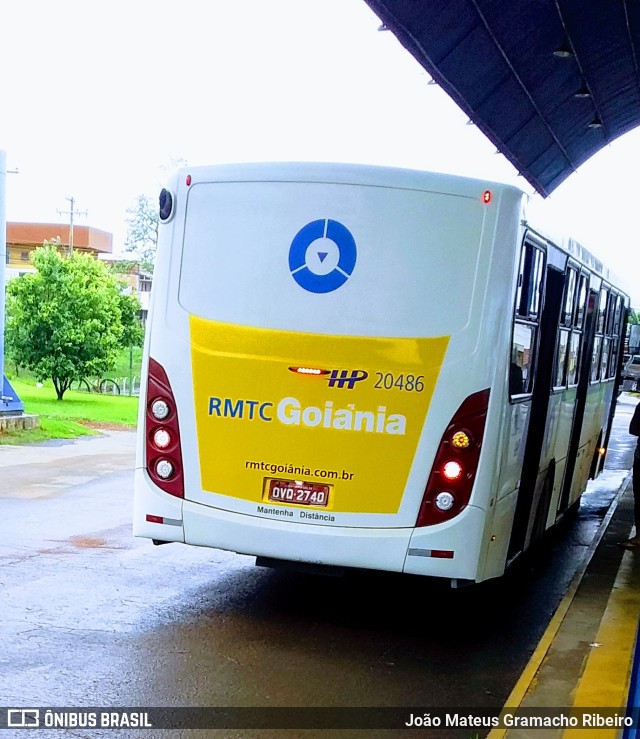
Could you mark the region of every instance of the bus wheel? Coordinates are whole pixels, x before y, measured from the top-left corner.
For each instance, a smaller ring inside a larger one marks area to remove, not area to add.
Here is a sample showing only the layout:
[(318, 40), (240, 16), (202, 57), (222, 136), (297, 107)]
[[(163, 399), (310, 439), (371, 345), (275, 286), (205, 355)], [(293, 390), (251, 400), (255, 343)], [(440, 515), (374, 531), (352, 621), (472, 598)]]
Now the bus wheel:
[(601, 470), (602, 461), (603, 457), (599, 454), (599, 450), (602, 445), (602, 432), (601, 430), (598, 440), (594, 453), (590, 470), (589, 475), (589, 479), (595, 479)]
[(575, 519), (578, 516), (581, 500), (580, 496), (579, 498), (566, 508), (562, 518), (568, 521)]
[(553, 490), (555, 473), (555, 463), (552, 461), (549, 466), (544, 481), (537, 508), (531, 539), (531, 544), (535, 544), (543, 537), (546, 530), (546, 523), (548, 516)]

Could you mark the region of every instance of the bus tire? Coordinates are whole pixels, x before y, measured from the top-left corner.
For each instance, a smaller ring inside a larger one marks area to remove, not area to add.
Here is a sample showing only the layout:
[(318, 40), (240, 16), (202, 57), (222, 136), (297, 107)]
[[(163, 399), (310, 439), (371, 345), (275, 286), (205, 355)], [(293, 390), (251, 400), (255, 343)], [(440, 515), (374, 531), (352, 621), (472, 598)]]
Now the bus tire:
[(575, 519), (578, 515), (581, 501), (581, 497), (579, 497), (566, 508), (563, 515), (563, 519), (569, 521)]
[(534, 524), (532, 532), (531, 541), (532, 545), (539, 541), (544, 535), (546, 530), (546, 523), (548, 516), (554, 484), (555, 472), (555, 461), (551, 461), (545, 477), (536, 512)]
[(600, 447), (601, 449), (603, 435), (602, 430), (599, 435), (597, 443), (594, 452), (589, 474), (589, 479), (595, 479), (601, 470), (600, 467), (602, 463), (602, 458), (599, 452)]

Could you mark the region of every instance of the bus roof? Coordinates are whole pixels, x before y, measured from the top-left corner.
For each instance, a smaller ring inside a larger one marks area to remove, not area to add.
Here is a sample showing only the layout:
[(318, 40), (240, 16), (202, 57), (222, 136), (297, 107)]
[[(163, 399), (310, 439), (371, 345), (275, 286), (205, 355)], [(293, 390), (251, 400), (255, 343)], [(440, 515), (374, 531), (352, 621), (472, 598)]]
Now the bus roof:
[(300, 181), (396, 187), (400, 188), (438, 190), (449, 193), (472, 196), (489, 188), (495, 193), (508, 191), (518, 196), (527, 196), (522, 190), (514, 186), (493, 181), (427, 171), (374, 165), (339, 163), (307, 162), (261, 162), (251, 163), (223, 164), (199, 167), (187, 167), (180, 169), (180, 174), (189, 174), (198, 179), (206, 180), (210, 178), (216, 181), (249, 181), (256, 179), (263, 181)]
[(196, 181), (232, 182), (257, 180), (266, 182), (270, 181), (315, 182), (436, 191), (466, 197), (481, 197), (485, 191), (491, 191), (493, 197), (506, 193), (516, 200), (522, 200), (525, 226), (569, 254), (577, 261), (599, 275), (607, 282), (629, 293), (628, 286), (596, 256), (556, 224), (552, 224), (545, 212), (545, 204), (535, 203), (526, 192), (515, 186), (495, 181), (427, 171), (376, 165), (330, 162), (270, 162), (232, 163), (180, 168), (178, 177), (189, 175)]

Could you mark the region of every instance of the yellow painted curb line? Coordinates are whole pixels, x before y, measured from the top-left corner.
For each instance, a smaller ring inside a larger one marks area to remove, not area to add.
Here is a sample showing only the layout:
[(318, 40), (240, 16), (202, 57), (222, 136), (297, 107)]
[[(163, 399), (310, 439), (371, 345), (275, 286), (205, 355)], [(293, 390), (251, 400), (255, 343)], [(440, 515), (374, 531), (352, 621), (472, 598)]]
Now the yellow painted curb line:
[[(605, 532), (622, 496), (626, 491), (632, 479), (629, 471), (620, 488), (587, 551), (579, 568), (574, 575), (565, 595), (555, 612), (531, 657), (503, 707), (503, 713), (508, 708), (510, 712), (515, 712), (534, 683), (537, 674), (547, 653), (553, 642), (575, 596), (586, 570)], [(491, 729), (486, 739), (504, 739), (510, 729), (505, 728)]]
[[(640, 613), (640, 591), (637, 568), (633, 567), (633, 553), (627, 550), (624, 555), (606, 608), (593, 646), (574, 694), (574, 708), (591, 707), (626, 708), (631, 678), (636, 635)], [(618, 737), (619, 728), (599, 728), (598, 733), (599, 739)], [(577, 737), (578, 729), (566, 729), (562, 737)]]

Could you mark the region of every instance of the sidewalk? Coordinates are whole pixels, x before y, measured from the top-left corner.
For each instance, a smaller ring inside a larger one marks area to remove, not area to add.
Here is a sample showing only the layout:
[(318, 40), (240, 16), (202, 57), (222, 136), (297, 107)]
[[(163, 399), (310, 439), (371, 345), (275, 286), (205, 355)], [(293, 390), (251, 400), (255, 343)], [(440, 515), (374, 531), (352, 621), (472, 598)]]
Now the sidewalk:
[(107, 472), (134, 468), (136, 431), (104, 431), (100, 435), (83, 437), (72, 440), (57, 440), (32, 445), (10, 446), (0, 446), (0, 499), (20, 497), (31, 498), (49, 497), (70, 484), (80, 484), (97, 478)]
[[(640, 613), (640, 555), (617, 546), (617, 541), (627, 539), (633, 524), (633, 500), (630, 475), (628, 475), (592, 546), (522, 675), (504, 707), (514, 714), (517, 709), (570, 708), (581, 710), (615, 709), (622, 711), (627, 707), (630, 693), (637, 689), (631, 683)], [(596, 729), (508, 729), (492, 730), (489, 739), (556, 739), (560, 737), (592, 736), (601, 739), (612, 739), (622, 736), (622, 729), (601, 727)]]

